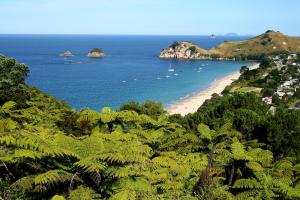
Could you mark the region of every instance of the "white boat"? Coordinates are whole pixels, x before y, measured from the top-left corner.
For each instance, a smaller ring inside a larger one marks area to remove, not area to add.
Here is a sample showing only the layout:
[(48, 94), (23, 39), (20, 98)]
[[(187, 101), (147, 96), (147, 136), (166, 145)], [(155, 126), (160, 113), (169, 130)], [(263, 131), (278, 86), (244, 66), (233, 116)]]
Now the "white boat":
[(126, 83), (125, 79), (124, 81), (123, 79), (122, 83)]
[(175, 72), (175, 71), (174, 67), (173, 69), (170, 63), (170, 67), (168, 69), (169, 72)]
[(164, 76), (167, 78), (170, 78), (170, 76), (168, 75)]
[(174, 76), (178, 76), (177, 72), (176, 74), (175, 72)]
[(158, 77), (155, 79), (159, 80), (162, 78)]
[(201, 66), (205, 66), (205, 64), (201, 64)]

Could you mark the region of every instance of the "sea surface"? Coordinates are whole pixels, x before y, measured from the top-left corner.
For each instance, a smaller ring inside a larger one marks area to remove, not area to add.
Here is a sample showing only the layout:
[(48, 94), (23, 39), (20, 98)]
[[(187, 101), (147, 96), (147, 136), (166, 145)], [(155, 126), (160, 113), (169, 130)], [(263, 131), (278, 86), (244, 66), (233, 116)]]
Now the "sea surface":
[[(152, 100), (160, 102), (167, 106), (179, 100), (209, 87), (213, 81), (240, 69), (241, 66), (249, 64), (245, 62), (217, 61), (180, 61), (160, 59), (159, 54), (160, 50), (168, 46), (175, 41), (191, 41), (199, 45), (203, 48), (208, 49), (226, 40), (234, 41), (247, 39), (247, 36), (220, 36), (214, 39), (207, 36), (140, 36), (84, 35), (0, 35), (0, 54), (15, 58), (20, 62), (27, 64), (31, 70), (27, 82), (31, 86), (35, 86), (60, 100), (64, 100), (77, 110), (88, 107), (98, 110), (107, 106), (117, 110), (122, 103), (133, 101), (142, 103), (146, 100)], [(101, 48), (107, 56), (100, 59), (87, 58), (86, 54), (94, 47)], [(68, 50), (76, 56), (68, 58), (60, 57), (59, 54)], [(168, 72), (169, 68), (174, 68), (175, 72)]]

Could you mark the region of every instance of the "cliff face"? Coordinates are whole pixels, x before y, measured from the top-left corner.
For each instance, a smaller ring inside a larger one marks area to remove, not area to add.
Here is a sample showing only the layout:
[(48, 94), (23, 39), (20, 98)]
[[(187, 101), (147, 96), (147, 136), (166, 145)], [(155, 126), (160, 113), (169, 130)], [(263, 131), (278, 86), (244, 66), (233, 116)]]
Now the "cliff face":
[(105, 56), (106, 55), (102, 52), (91, 52), (87, 54), (87, 57), (94, 58), (100, 58)]
[(209, 57), (209, 55), (207, 51), (190, 42), (174, 42), (169, 48), (163, 49), (160, 53), (160, 58), (177, 59), (196, 59), (194, 60), (208, 59)]

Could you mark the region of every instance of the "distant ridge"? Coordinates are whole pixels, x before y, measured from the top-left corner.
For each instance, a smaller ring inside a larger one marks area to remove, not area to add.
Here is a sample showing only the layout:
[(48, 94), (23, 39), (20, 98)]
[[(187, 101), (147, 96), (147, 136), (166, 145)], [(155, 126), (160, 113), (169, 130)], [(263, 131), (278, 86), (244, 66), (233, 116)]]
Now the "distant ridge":
[(228, 33), (224, 34), (224, 36), (239, 36), (239, 34), (235, 33)]

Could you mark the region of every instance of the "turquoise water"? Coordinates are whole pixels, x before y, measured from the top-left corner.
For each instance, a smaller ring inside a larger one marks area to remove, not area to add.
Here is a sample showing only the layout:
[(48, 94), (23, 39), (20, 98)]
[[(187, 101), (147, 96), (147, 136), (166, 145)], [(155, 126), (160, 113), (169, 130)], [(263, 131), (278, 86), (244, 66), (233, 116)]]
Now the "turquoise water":
[[(240, 69), (241, 66), (248, 63), (241, 62), (195, 61), (180, 61), (159, 59), (158, 56), (161, 49), (168, 46), (174, 41), (191, 41), (207, 49), (220, 43), (225, 40), (239, 40), (246, 39), (246, 37), (220, 37), (213, 39), (207, 36), (106, 36), (84, 35), (0, 35), (0, 53), (10, 57), (16, 57), (19, 62), (23, 62), (29, 65), (31, 73), (27, 81), (29, 85), (37, 87), (47, 93), (67, 102), (73, 107), (77, 109), (88, 107), (99, 110), (104, 106), (108, 106), (117, 109), (121, 104), (134, 100), (134, 101), (143, 102), (148, 99), (161, 102), (166, 106), (196, 91), (202, 90), (206, 88), (215, 80)], [(94, 47), (102, 48), (107, 55), (107, 57), (100, 59), (95, 59), (84, 57)], [(69, 58), (64, 58), (59, 56), (59, 54), (69, 49), (76, 56)], [(175, 72), (167, 72), (170, 65), (175, 69)]]

